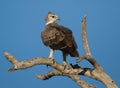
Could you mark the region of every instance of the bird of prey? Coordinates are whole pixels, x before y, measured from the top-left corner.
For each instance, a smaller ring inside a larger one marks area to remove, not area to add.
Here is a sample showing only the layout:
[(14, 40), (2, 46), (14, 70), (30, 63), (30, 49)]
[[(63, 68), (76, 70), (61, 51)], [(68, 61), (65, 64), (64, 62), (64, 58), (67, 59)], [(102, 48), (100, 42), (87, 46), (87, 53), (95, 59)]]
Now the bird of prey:
[(66, 56), (69, 55), (72, 57), (78, 57), (79, 55), (77, 49), (77, 45), (75, 41), (74, 37), (71, 30), (66, 27), (60, 25), (55, 22), (60, 19), (59, 18), (56, 14), (51, 13), (53, 12), (48, 12), (48, 13), (45, 19), (46, 25), (44, 29), (42, 30), (41, 35), (42, 40), (44, 44), (45, 45), (49, 47), (50, 47), (50, 53), (49, 58), (53, 60), (54, 60), (53, 57), (54, 50), (58, 50), (62, 51), (63, 57), (63, 63), (64, 65), (67, 64), (66, 61)]

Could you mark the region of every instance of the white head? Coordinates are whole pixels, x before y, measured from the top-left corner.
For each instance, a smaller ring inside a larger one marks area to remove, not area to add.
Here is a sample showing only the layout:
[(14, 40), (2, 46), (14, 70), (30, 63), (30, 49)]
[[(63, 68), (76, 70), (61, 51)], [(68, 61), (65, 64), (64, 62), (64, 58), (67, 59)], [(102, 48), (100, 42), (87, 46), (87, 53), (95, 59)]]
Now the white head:
[(48, 13), (45, 19), (46, 23), (47, 26), (48, 24), (56, 22), (58, 19), (59, 21), (59, 17), (51, 12), (48, 12)]

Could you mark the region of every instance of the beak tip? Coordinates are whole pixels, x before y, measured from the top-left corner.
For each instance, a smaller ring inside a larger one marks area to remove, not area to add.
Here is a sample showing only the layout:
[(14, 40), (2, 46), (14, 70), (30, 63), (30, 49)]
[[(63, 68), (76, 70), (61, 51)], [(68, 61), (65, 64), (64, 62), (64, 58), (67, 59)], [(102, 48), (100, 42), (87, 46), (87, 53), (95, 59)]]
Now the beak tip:
[(57, 19), (60, 20), (60, 18)]

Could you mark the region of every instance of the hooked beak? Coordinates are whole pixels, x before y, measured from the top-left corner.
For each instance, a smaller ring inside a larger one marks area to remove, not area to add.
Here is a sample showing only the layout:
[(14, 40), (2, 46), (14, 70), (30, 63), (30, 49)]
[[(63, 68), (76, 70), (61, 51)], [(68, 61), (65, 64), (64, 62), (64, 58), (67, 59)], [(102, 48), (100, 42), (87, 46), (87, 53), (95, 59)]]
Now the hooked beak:
[(58, 20), (60, 20), (59, 16), (57, 19)]
[(60, 19), (57, 15), (56, 18), (57, 20), (61, 20)]

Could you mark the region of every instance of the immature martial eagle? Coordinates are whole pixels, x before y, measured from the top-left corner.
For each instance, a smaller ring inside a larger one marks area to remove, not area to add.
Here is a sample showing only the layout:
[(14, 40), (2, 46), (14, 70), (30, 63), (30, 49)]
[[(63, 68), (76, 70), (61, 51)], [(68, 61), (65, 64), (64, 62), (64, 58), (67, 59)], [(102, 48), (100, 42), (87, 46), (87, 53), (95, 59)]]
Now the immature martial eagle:
[(57, 20), (59, 20), (59, 17), (56, 15), (50, 12), (49, 11), (45, 19), (46, 23), (46, 27), (45, 28), (41, 33), (42, 40), (45, 45), (50, 47), (50, 53), (49, 58), (53, 59), (53, 56), (54, 50), (61, 50), (63, 55), (63, 64), (66, 64), (66, 57), (68, 54), (72, 57), (78, 57), (79, 55), (76, 49), (77, 49), (77, 45), (75, 41), (71, 30), (67, 28), (56, 23)]

